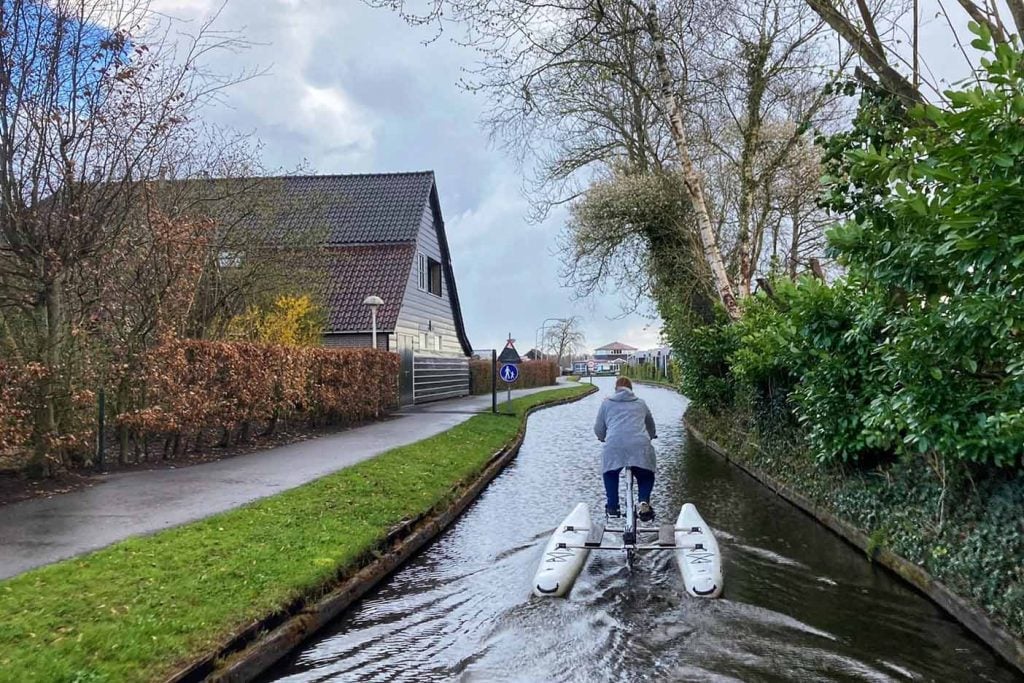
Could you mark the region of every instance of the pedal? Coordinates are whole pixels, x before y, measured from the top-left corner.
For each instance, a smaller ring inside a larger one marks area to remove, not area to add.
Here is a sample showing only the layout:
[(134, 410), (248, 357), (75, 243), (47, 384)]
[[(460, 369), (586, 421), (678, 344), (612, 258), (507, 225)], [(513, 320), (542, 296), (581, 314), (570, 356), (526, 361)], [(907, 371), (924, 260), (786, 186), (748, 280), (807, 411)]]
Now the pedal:
[(602, 520), (597, 520), (592, 523), (587, 536), (584, 542), (584, 547), (600, 547), (602, 543), (605, 530), (605, 522)]
[(673, 547), (675, 544), (675, 527), (671, 524), (661, 524), (658, 533), (658, 545), (664, 547)]

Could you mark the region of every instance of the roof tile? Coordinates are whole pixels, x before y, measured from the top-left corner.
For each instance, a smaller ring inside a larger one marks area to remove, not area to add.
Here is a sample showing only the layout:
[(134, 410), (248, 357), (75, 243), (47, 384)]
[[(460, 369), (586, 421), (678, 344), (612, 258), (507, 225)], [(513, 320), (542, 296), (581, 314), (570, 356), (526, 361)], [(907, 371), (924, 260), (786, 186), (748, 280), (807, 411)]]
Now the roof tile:
[(327, 332), (350, 332), (370, 329), (370, 312), (362, 302), (368, 295), (380, 296), (385, 302), (378, 310), (377, 324), (380, 331), (394, 330), (410, 273), (415, 247), (411, 244), (382, 244), (361, 246), (329, 247), (324, 255), (327, 279), (325, 284), (324, 303), (328, 312)]

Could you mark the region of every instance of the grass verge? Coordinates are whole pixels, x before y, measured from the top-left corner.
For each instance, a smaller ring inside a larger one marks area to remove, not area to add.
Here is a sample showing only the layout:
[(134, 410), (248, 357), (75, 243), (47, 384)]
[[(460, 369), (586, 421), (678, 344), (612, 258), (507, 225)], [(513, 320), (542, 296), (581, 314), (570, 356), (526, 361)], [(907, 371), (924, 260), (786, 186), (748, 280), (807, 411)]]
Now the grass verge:
[(395, 525), (449, 502), (458, 484), (474, 479), (491, 456), (514, 437), (529, 407), (587, 393), (591, 388), (577, 386), (524, 396), (502, 406), (520, 418), (483, 413), (439, 435), (391, 451), (308, 484), (225, 513), (150, 536), (130, 539), (91, 554), (47, 566), (0, 582), (0, 681), (94, 682), (159, 680), (189, 659), (216, 648), (235, 631), (304, 597), (331, 579), (355, 571)]

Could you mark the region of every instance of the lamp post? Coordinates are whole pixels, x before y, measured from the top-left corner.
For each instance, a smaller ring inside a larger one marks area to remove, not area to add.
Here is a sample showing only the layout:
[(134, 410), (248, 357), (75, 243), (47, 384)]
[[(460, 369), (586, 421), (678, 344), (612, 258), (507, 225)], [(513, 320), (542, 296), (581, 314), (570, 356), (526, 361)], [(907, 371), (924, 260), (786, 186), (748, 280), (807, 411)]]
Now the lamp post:
[(377, 308), (385, 303), (379, 296), (371, 295), (364, 299), (363, 304), (369, 306), (371, 310), (372, 347), (372, 348), (377, 349)]

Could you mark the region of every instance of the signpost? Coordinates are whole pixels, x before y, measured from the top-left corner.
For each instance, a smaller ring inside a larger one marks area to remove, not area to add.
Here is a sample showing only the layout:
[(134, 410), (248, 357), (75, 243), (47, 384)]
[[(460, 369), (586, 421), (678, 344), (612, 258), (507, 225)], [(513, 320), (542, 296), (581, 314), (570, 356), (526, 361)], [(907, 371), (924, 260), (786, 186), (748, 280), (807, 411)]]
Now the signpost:
[(500, 378), (508, 384), (514, 383), (518, 380), (519, 374), (518, 366), (509, 363), (502, 365), (500, 372)]
[[(496, 361), (502, 364), (501, 369), (497, 373), (506, 384), (508, 401), (511, 401), (511, 385), (518, 380), (519, 375), (518, 364), (521, 363), (521, 358), (514, 346), (514, 340), (509, 332), (509, 336), (503, 350), (497, 357)], [(497, 413), (496, 404), (497, 403), (495, 386), (492, 382), (492, 411)], [(497, 370), (496, 363), (492, 370)]]
[(588, 378), (590, 378), (590, 383), (593, 384), (592, 376), (596, 368), (596, 364), (594, 360), (589, 360), (587, 363)]

